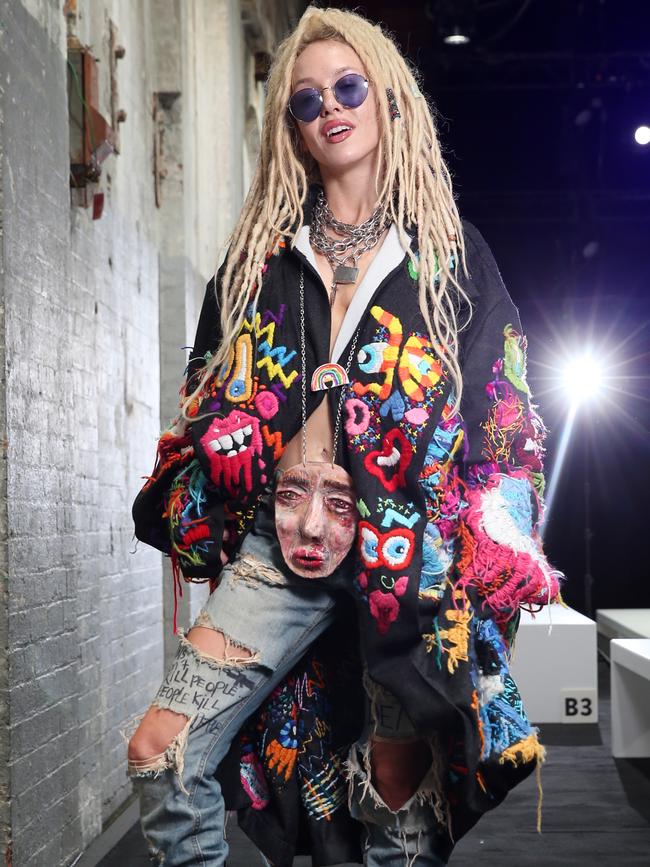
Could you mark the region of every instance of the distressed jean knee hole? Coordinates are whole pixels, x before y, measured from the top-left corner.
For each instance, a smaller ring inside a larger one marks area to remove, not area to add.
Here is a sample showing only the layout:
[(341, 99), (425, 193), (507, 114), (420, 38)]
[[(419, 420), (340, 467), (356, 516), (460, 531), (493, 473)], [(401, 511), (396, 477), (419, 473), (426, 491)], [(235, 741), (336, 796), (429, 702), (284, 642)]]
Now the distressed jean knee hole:
[[(193, 718), (186, 715), (176, 714), (185, 720), (180, 731), (173, 736), (170, 742), (162, 752), (142, 758), (132, 755), (127, 756), (127, 774), (134, 779), (154, 779), (169, 770), (173, 771), (177, 774), (180, 788), (185, 794), (189, 794), (184, 786), (182, 778), (184, 767), (184, 760), (185, 752)], [(129, 741), (129, 752), (136, 753), (140, 750)], [(163, 710), (169, 710), (161, 707), (154, 701), (151, 708)], [(126, 739), (125, 733), (121, 732), (122, 736)]]
[(259, 651), (249, 648), (231, 636), (215, 625), (206, 609), (201, 609), (191, 629), (185, 633), (179, 629), (180, 642), (189, 646), (189, 650), (201, 659), (221, 667), (225, 665), (252, 665), (260, 662), (260, 656)]

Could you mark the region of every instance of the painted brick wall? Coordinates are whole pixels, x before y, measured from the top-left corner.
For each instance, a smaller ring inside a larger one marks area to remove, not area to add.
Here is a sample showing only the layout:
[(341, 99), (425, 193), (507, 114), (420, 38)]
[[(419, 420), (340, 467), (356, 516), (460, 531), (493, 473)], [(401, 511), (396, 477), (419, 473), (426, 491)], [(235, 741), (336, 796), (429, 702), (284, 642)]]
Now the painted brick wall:
[[(129, 508), (142, 474), (150, 471), (159, 413), (158, 258), (152, 187), (150, 113), (142, 110), (151, 100), (139, 4), (96, 4), (103, 15), (119, 13), (121, 32), (129, 48), (119, 70), (122, 103), (129, 117), (122, 129), (122, 156), (108, 158), (101, 186), (107, 196), (102, 220), (93, 221), (90, 210), (70, 206), (65, 23), (60, 2), (6, 3), (3, 12), (3, 154), (5, 179), (4, 261), (7, 403), (10, 737), (9, 755), (13, 864), (20, 865), (66, 864), (101, 831), (103, 822), (130, 794), (119, 727), (140, 708), (162, 665), (160, 555), (143, 550), (134, 558)], [(107, 58), (100, 28), (79, 36), (93, 44), (106, 72)]]
[[(11, 839), (14, 866), (67, 864), (100, 833), (107, 818), (131, 794), (118, 727), (141, 707), (162, 672), (162, 599), (160, 554), (141, 547), (134, 556), (129, 508), (143, 474), (150, 472), (159, 422), (158, 255), (151, 174), (150, 64), (144, 50), (143, 14), (148, 3), (99, 3), (78, 22), (80, 39), (94, 46), (102, 76), (107, 70), (106, 16), (116, 17), (128, 52), (119, 69), (121, 101), (129, 117), (122, 129), (122, 155), (108, 158), (100, 187), (107, 194), (103, 219), (93, 222), (90, 211), (70, 205), (66, 73), (66, 22), (59, 2), (3, 3), (2, 14), (2, 149), (4, 188), (3, 251), (6, 358), (8, 551), (9, 783)], [(100, 78), (103, 99), (108, 83)]]
[[(159, 432), (175, 412), (179, 388), (205, 288), (240, 209), (255, 150), (243, 138), (260, 139), (250, 120), (261, 117), (263, 86), (254, 79), (252, 50), (271, 50), (254, 33), (281, 37), (300, 2), (260, 4), (245, 0), (0, 0), (0, 537), (0, 852), (17, 867), (72, 865), (133, 796), (120, 729), (148, 706), (177, 640), (171, 633), (171, 577), (160, 553), (134, 541), (130, 505), (153, 465)], [(91, 211), (70, 203), (66, 46), (68, 27), (99, 59), (100, 112), (109, 119), (108, 20), (116, 22), (127, 55), (118, 63), (119, 105), (128, 115), (120, 129), (121, 153), (106, 159), (98, 189), (105, 194), (103, 217), (93, 222)], [(152, 96), (165, 92), (165, 156), (167, 172), (160, 209), (154, 202)], [(187, 626), (207, 592), (205, 587), (186, 587), (178, 624)]]

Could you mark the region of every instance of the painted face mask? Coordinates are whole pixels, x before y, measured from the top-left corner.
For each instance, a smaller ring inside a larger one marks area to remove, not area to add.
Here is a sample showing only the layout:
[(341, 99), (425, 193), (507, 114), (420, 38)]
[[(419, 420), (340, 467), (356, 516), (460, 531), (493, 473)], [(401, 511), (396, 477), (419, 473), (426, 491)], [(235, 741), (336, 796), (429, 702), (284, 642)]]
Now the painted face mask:
[(300, 463), (286, 470), (277, 481), (275, 495), (275, 523), (281, 550), (287, 564), (294, 573), (306, 578), (322, 578), (331, 575), (340, 564), (352, 547), (356, 533), (357, 513), (352, 479), (341, 466), (319, 463)]

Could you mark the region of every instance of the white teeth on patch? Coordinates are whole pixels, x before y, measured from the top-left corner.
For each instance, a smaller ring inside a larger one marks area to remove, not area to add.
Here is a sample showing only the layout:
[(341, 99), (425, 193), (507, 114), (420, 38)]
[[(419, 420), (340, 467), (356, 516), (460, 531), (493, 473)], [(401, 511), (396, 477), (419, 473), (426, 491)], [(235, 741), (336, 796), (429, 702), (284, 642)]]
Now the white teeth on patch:
[(249, 445), (245, 440), (252, 435), (252, 425), (249, 425), (244, 428), (237, 429), (230, 434), (225, 434), (210, 441), (209, 446), (214, 452), (225, 453), (227, 457), (232, 457), (248, 449)]
[(328, 130), (327, 137), (331, 137), (333, 135), (340, 133), (340, 132), (349, 130), (352, 128), (342, 125)]
[(381, 456), (377, 458), (377, 464), (381, 466), (395, 466), (399, 462), (400, 458), (400, 454), (399, 450), (394, 446), (390, 456)]
[(534, 451), (535, 447), (535, 444), (531, 438), (528, 438), (525, 443), (523, 451)]

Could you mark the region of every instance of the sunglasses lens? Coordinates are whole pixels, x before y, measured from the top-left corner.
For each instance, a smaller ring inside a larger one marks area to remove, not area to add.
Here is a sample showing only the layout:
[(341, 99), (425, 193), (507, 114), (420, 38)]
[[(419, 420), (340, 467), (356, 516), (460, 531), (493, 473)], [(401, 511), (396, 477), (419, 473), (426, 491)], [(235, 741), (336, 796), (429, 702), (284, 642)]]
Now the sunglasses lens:
[(355, 108), (361, 105), (364, 101), (368, 93), (368, 82), (360, 74), (351, 73), (338, 80), (334, 86), (334, 91), (337, 101), (343, 106), (350, 108)]
[[(361, 105), (367, 97), (368, 91), (368, 82), (362, 75), (355, 73), (350, 73), (339, 79), (333, 87), (335, 97), (339, 104), (348, 108), (355, 108)], [(307, 123), (313, 121), (320, 113), (323, 103), (319, 90), (312, 88), (305, 88), (292, 95), (289, 101), (289, 106), (291, 113), (297, 120)]]
[(312, 88), (308, 88), (299, 91), (292, 96), (289, 101), (290, 110), (294, 117), (303, 122), (310, 122), (314, 120), (320, 112), (322, 104), (319, 92)]

